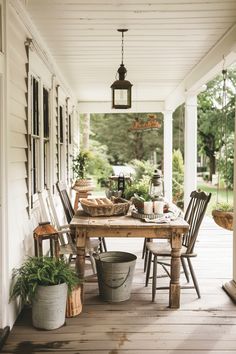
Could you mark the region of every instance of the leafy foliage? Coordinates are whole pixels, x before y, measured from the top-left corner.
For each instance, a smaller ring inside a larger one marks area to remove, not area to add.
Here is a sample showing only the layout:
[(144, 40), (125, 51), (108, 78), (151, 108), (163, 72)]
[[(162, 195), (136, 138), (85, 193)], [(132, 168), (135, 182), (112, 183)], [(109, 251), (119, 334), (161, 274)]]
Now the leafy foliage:
[[(221, 74), (207, 84), (207, 90), (201, 93), (198, 97), (198, 149), (203, 155), (207, 156), (209, 162), (210, 176), (210, 180), (212, 179), (212, 175), (216, 173), (216, 153), (219, 152), (223, 145), (225, 145), (225, 137), (229, 134), (234, 131), (234, 109), (235, 101), (234, 97), (235, 93), (232, 88), (236, 86), (236, 74), (235, 70), (228, 70), (228, 77), (229, 79), (227, 83), (227, 97), (228, 99), (226, 108), (227, 112), (227, 122), (225, 119), (225, 115), (222, 109), (222, 87), (223, 83)], [(220, 170), (221, 166), (219, 166)]]
[(72, 170), (73, 170), (75, 178), (78, 179), (80, 178), (83, 179), (86, 177), (89, 161), (92, 157), (91, 153), (90, 151), (82, 150), (79, 153), (73, 160)]
[(134, 168), (135, 172), (134, 180), (132, 184), (131, 185), (126, 187), (125, 192), (125, 199), (129, 199), (135, 195), (141, 197), (146, 201), (151, 200), (151, 198), (149, 194), (150, 180), (154, 172), (155, 166), (148, 161), (134, 159), (130, 163), (130, 165)]
[(153, 175), (155, 168), (155, 166), (149, 161), (139, 160), (135, 159), (131, 161), (130, 161), (129, 165), (130, 165), (134, 168), (135, 172), (135, 180), (138, 181), (142, 179), (144, 175), (145, 176), (149, 176), (151, 178), (152, 174)]
[(184, 125), (185, 111), (184, 104), (181, 104), (173, 113), (173, 149), (177, 150), (179, 149), (183, 155), (184, 153)]
[(233, 185), (234, 167), (234, 133), (230, 133), (232, 134), (226, 139), (226, 144), (221, 147), (220, 151), (217, 155), (218, 162), (218, 166), (220, 173), (223, 178), (226, 185), (228, 189), (233, 189)]
[(31, 303), (36, 291), (38, 285), (45, 286), (57, 285), (59, 284), (66, 283), (70, 292), (74, 286), (80, 282), (76, 274), (63, 259), (58, 259), (47, 257), (29, 257), (23, 264), (20, 268), (13, 270), (12, 281), (12, 287), (10, 293), (10, 299), (14, 299), (19, 296), (23, 304), (27, 303)]
[(233, 212), (234, 209), (232, 204), (225, 202), (221, 202), (223, 203), (217, 203), (212, 207), (214, 211), (215, 210), (229, 212)]
[(184, 181), (184, 167), (183, 158), (182, 154), (180, 150), (174, 150), (173, 152), (172, 159), (173, 179), (172, 178), (173, 186), (173, 190), (172, 195), (173, 193), (173, 200), (175, 204), (182, 208), (183, 207), (184, 195), (184, 185), (183, 187)]
[(100, 183), (105, 183), (105, 182), (112, 173), (112, 168), (108, 160), (107, 149), (107, 147), (94, 140), (90, 140), (90, 144), (92, 153), (92, 158), (89, 160), (88, 165), (88, 173), (91, 175), (95, 176), (99, 184)]
[(150, 200), (149, 191), (149, 184), (150, 180), (149, 176), (142, 176), (144, 177), (140, 180), (139, 181), (137, 180), (132, 183), (132, 185), (126, 187), (125, 192), (124, 191), (125, 197), (126, 199), (130, 199), (132, 197), (136, 194), (141, 197), (146, 201)]
[(108, 148), (109, 162), (114, 165), (124, 164), (134, 159), (143, 160), (149, 159), (155, 150), (157, 153), (158, 162), (162, 160), (163, 136), (163, 123), (159, 130), (153, 130), (138, 132), (130, 130), (130, 128), (135, 118), (143, 119), (147, 117), (147, 114), (131, 114), (125, 113), (119, 114), (95, 114), (91, 115), (91, 124), (93, 135), (93, 139), (98, 141), (102, 144), (105, 144)]

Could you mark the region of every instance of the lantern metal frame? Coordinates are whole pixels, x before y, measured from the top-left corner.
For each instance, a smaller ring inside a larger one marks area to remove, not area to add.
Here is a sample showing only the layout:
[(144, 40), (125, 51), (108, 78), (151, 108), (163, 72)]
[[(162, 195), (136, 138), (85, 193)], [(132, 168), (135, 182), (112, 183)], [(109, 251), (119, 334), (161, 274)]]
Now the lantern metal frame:
[[(131, 90), (133, 85), (127, 80), (125, 80), (125, 79), (127, 72), (123, 62), (124, 50), (124, 33), (128, 31), (128, 29), (118, 29), (117, 31), (122, 33), (122, 50), (121, 55), (122, 53), (120, 67), (119, 67), (117, 72), (118, 76), (118, 80), (114, 81), (112, 85), (111, 84), (112, 94), (112, 108), (119, 109), (126, 109), (131, 108), (132, 96), (132, 90)], [(116, 102), (116, 90), (123, 91), (127, 97), (126, 104), (120, 104)]]

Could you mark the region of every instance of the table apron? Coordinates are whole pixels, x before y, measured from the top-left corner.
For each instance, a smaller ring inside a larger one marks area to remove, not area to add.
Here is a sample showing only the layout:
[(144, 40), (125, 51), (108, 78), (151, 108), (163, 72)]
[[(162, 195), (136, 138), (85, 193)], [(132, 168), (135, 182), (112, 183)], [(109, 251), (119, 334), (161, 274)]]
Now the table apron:
[[(146, 230), (134, 228), (133, 230), (132, 228), (126, 229), (109, 229), (97, 228), (99, 229), (91, 228), (84, 228), (85, 234), (86, 232), (86, 237), (124, 237), (124, 238), (128, 237), (135, 238), (156, 238), (169, 239), (171, 238), (173, 234), (183, 234), (185, 230), (179, 229), (181, 230), (175, 229), (144, 229)], [(80, 234), (80, 230), (78, 230), (77, 236), (81, 235)]]

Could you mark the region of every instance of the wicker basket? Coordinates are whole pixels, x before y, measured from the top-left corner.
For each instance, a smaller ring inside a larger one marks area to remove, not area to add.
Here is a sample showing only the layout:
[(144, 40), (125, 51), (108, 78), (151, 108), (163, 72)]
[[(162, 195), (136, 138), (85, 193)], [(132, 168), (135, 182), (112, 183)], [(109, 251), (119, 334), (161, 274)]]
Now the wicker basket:
[(80, 314), (82, 310), (81, 290), (81, 286), (79, 284), (75, 289), (74, 288), (70, 294), (69, 294), (67, 298), (66, 311), (66, 316), (67, 318), (76, 316)]
[(91, 216), (103, 216), (122, 215), (126, 215), (128, 212), (130, 205), (128, 201), (124, 199), (120, 198), (115, 198), (112, 202), (113, 202), (113, 204), (93, 205), (87, 205), (81, 201), (81, 205), (84, 211)]
[(212, 213), (213, 218), (217, 225), (221, 226), (221, 227), (231, 231), (233, 230), (233, 212), (228, 212), (216, 210), (213, 210)]

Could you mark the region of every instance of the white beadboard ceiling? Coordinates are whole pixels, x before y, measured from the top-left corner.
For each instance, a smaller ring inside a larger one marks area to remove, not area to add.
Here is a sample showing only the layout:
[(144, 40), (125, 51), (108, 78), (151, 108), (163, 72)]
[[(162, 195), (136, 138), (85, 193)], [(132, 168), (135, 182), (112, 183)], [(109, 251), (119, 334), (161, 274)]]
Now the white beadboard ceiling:
[(125, 35), (124, 63), (128, 71), (127, 79), (133, 83), (133, 99), (143, 101), (164, 101), (204, 57), (232, 27), (236, 22), (236, 0), (120, 0), (29, 0), (23, 1), (29, 14), (59, 67), (77, 96), (79, 101), (110, 101), (110, 86), (115, 79), (116, 72), (121, 61), (121, 34), (117, 32), (117, 28), (125, 28), (129, 30)]

